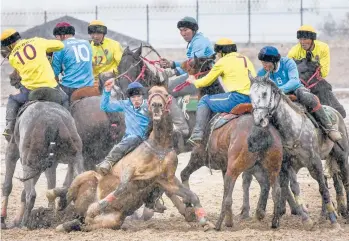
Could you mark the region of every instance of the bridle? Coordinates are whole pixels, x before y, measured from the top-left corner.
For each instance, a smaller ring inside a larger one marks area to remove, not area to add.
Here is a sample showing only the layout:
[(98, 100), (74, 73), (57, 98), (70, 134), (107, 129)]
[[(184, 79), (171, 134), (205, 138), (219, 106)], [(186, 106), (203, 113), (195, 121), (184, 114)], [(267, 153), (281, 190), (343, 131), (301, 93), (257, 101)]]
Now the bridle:
[(165, 104), (162, 109), (163, 111), (168, 112), (170, 111), (170, 106), (172, 103), (172, 96), (170, 95), (167, 97), (166, 97), (162, 94), (158, 93), (155, 93), (151, 94), (148, 98), (148, 106), (152, 105), (151, 104), (152, 99), (157, 96), (158, 96), (163, 100)]
[[(273, 106), (275, 107), (271, 107), (272, 103), (272, 97), (273, 95), (271, 93), (270, 98), (268, 103), (266, 106), (262, 106), (254, 107), (253, 106), (252, 113), (257, 110), (267, 110), (267, 116), (265, 117), (269, 118), (272, 117), (272, 116), (275, 112), (279, 105), (283, 94), (280, 89), (272, 88), (272, 86), (269, 88), (273, 89), (271, 90), (274, 95), (278, 95), (278, 99), (276, 105)], [(264, 85), (262, 84), (258, 83), (260, 84), (258, 85)]]

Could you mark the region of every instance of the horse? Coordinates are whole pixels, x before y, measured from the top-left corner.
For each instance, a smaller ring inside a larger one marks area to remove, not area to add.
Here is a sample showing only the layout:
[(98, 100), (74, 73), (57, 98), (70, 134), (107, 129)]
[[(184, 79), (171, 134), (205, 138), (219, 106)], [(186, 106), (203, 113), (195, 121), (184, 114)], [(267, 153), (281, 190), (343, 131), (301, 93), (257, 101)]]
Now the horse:
[[(250, 113), (246, 113), (251, 106), (248, 104), (240, 105), (237, 112), (233, 110), (234, 115), (222, 126), (216, 129), (206, 130), (207, 135), (203, 142), (207, 144), (194, 147), (188, 164), (180, 174), (183, 184), (189, 188), (189, 179), (191, 174), (202, 166), (206, 166), (217, 170), (221, 170), (224, 180), (224, 191), (221, 212), (215, 227), (219, 231), (224, 218), (226, 217), (226, 226), (233, 227), (232, 198), (233, 188), (238, 177), (242, 172), (249, 171), (255, 175), (260, 183), (261, 187), (261, 193), (256, 214), (259, 220), (265, 216), (266, 203), (271, 185), (273, 187), (274, 215), (272, 223), (272, 228), (277, 228), (279, 225), (279, 204), (280, 198), (279, 175), (283, 155), (281, 139), (278, 133), (274, 127), (269, 128), (265, 131), (254, 129), (255, 133), (255, 137), (248, 140), (248, 135), (254, 125), (252, 117)], [(206, 61), (202, 58), (194, 58), (191, 68), (187, 68), (189, 74), (198, 76), (203, 74), (200, 70), (200, 63)], [(212, 88), (206, 87), (206, 90), (199, 90), (199, 96), (206, 94), (220, 93), (223, 89), (217, 85)], [(262, 134), (266, 141), (260, 141), (264, 138), (257, 136)]]
[[(41, 173), (45, 171), (49, 189), (54, 188), (56, 184), (56, 169), (58, 162), (66, 164), (73, 172), (68, 172), (64, 184), (67, 188), (72, 181), (74, 175), (80, 174), (83, 170), (82, 143), (76, 128), (74, 120), (68, 111), (60, 104), (49, 101), (34, 101), (28, 103), (21, 109), (15, 125), (14, 134), (7, 146), (5, 159), (6, 163), (6, 171), (5, 180), (3, 186), (3, 193), (4, 199), (2, 205), (1, 221), (2, 227), (6, 228), (5, 221), (7, 211), (8, 199), (12, 189), (12, 179), (18, 158), (20, 158), (23, 169), (24, 177), (20, 179), (24, 184), (24, 189), (21, 196), (21, 207), (14, 221), (15, 226), (20, 225), (25, 227), (27, 223), (36, 198), (35, 185), (39, 178)], [(35, 95), (39, 96), (45, 87), (31, 92), (30, 97)], [(49, 203), (49, 207), (55, 206), (53, 202)]]
[[(202, 226), (208, 227), (212, 226), (208, 220), (197, 196), (191, 191), (183, 186), (175, 176), (175, 172), (177, 167), (178, 162), (176, 153), (173, 148), (172, 133), (173, 129), (169, 112), (169, 107), (171, 99), (164, 86), (155, 86), (150, 89), (149, 94), (148, 107), (152, 121), (150, 122), (152, 127), (149, 138), (133, 151), (128, 154), (114, 166), (110, 174), (102, 176), (93, 171), (85, 172), (76, 177), (68, 191), (68, 202), (74, 201), (76, 207), (82, 212), (86, 212), (85, 221), (87, 225), (82, 225), (78, 220), (58, 226), (56, 231), (70, 231), (77, 228), (80, 230), (89, 231), (101, 228), (108, 228), (117, 229), (121, 227), (127, 215), (131, 214), (141, 206), (147, 199), (152, 190), (160, 187), (165, 190), (170, 197), (177, 195), (183, 197), (185, 201), (194, 204), (196, 217)], [(108, 203), (107, 207), (102, 211), (100, 203)]]
[(336, 97), (333, 93), (331, 84), (326, 81), (325, 79), (320, 76), (320, 64), (318, 60), (312, 62), (311, 56), (307, 56), (307, 57), (300, 60), (295, 60), (297, 66), (301, 81), (304, 85), (308, 89), (319, 98), (320, 102), (325, 105), (330, 106), (338, 111), (344, 119), (346, 116), (346, 112), (343, 106), (339, 102)]
[(337, 218), (324, 178), (321, 160), (324, 159), (338, 164), (343, 184), (345, 188), (347, 196), (347, 209), (349, 206), (349, 166), (348, 161), (349, 149), (348, 136), (344, 121), (340, 113), (328, 106), (323, 106), (330, 115), (335, 125), (342, 134), (342, 139), (335, 144), (323, 133), (321, 129), (315, 127), (314, 123), (306, 116), (303, 110), (299, 106), (294, 104), (269, 78), (269, 72), (264, 77), (254, 77), (250, 75), (251, 85), (251, 93), (250, 95), (253, 108), (253, 117), (255, 125), (265, 127), (269, 126), (270, 117), (273, 124), (278, 130), (282, 139), (284, 148), (287, 154), (291, 156), (291, 165), (296, 174), (301, 167), (307, 167), (311, 176), (319, 183), (319, 190), (330, 219), (333, 228), (339, 228)]

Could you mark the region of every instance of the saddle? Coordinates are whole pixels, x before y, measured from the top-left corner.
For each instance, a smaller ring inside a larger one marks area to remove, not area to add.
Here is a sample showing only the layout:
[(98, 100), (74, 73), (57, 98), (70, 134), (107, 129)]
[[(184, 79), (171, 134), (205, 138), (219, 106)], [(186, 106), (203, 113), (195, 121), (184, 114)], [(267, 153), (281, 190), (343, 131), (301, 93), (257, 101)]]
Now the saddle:
[(248, 103), (243, 103), (236, 106), (228, 113), (219, 113), (213, 116), (210, 121), (210, 130), (212, 134), (212, 131), (217, 129), (223, 126), (230, 121), (239, 117), (242, 115), (251, 113), (252, 111), (252, 104)]
[(98, 86), (94, 85), (96, 86), (88, 86), (80, 88), (74, 91), (72, 95), (71, 94), (70, 102), (72, 103), (77, 100), (79, 100), (86, 97), (97, 96), (101, 95), (101, 93)]
[(28, 98), (29, 101), (47, 101), (54, 102), (61, 105), (63, 104), (62, 97), (62, 95), (58, 89), (46, 87), (42, 87), (40, 88), (39, 88), (30, 92)]

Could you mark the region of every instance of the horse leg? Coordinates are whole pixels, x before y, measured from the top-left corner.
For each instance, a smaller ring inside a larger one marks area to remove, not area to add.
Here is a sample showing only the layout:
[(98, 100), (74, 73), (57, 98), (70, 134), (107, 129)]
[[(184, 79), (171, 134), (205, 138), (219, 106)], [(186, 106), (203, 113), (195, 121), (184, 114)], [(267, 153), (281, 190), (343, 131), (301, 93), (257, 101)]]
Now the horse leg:
[[(58, 164), (56, 161), (51, 167), (46, 169), (45, 171), (45, 175), (47, 180), (47, 186), (48, 190), (54, 189), (56, 185), (56, 169), (58, 165)], [(53, 200), (48, 199), (48, 208), (53, 209), (55, 209), (55, 201)]]
[(11, 193), (13, 184), (12, 185), (12, 180), (14, 173), (17, 161), (19, 158), (19, 151), (17, 146), (15, 143), (9, 142), (6, 149), (5, 163), (6, 167), (5, 177), (2, 189), (2, 193), (3, 199), (2, 203), (1, 220), (1, 229), (7, 228), (6, 227), (5, 220), (7, 217), (7, 213), (8, 201), (10, 193)]
[(336, 193), (337, 207), (337, 212), (344, 217), (346, 217), (347, 213), (346, 207), (345, 198), (343, 191), (343, 184), (339, 177), (339, 175), (340, 174), (337, 173), (333, 174), (333, 181)]
[(267, 173), (264, 168), (259, 165), (256, 165), (254, 175), (258, 182), (260, 186), (260, 196), (258, 202), (256, 211), (255, 216), (257, 220), (261, 220), (264, 219), (265, 215), (267, 202), (269, 194), (270, 188), (270, 182), (269, 182)]
[(197, 148), (199, 148), (200, 147), (195, 147), (196, 149), (192, 151), (191, 157), (186, 167), (182, 170), (180, 174), (183, 185), (190, 189), (189, 182), (190, 175), (197, 170), (203, 166), (203, 162), (205, 161), (201, 158)]
[(24, 187), (26, 196), (25, 209), (21, 225), (24, 227), (26, 227), (28, 223), (30, 215), (35, 203), (36, 196), (35, 185), (37, 182), (40, 176), (41, 175), (38, 175), (33, 178), (24, 182)]
[(341, 151), (338, 149), (340, 148), (336, 149), (336, 156), (340, 171), (341, 171), (341, 174), (342, 182), (346, 192), (347, 202), (347, 208), (346, 215), (347, 221), (349, 221), (349, 172), (348, 153), (346, 152)]
[(243, 192), (243, 205), (241, 209), (241, 217), (242, 219), (246, 219), (250, 217), (249, 214), (250, 209), (249, 196), (249, 189), (253, 178), (252, 174), (248, 171), (244, 172), (243, 172), (242, 176), (243, 184), (242, 182)]
[(207, 229), (212, 228), (213, 225), (207, 219), (205, 210), (202, 207), (199, 199), (197, 195), (189, 189), (185, 187), (175, 176), (169, 180), (161, 179), (157, 181), (162, 188), (170, 195), (177, 195), (183, 198), (184, 202), (193, 204), (195, 210), (195, 214), (198, 221), (199, 221), (200, 225), (204, 226), (206, 230)]
[(21, 202), (20, 207), (16, 214), (15, 218), (14, 218), (12, 226), (15, 227), (19, 227), (21, 223), (25, 210), (26, 204), (26, 194), (25, 189), (23, 189), (21, 195)]
[(289, 197), (288, 202), (291, 209), (291, 214), (296, 215), (297, 213), (296, 207), (299, 206), (303, 209), (304, 212), (308, 212), (308, 211), (304, 205), (300, 196), (300, 188), (299, 184), (297, 180), (297, 175), (298, 169), (297, 171), (292, 168), (289, 168), (288, 170), (289, 174), (290, 186), (292, 192), (294, 196), (294, 200), (296, 201), (296, 205), (295, 207)]
[(310, 166), (308, 166), (308, 169), (312, 177), (318, 182), (319, 186), (319, 191), (325, 203), (326, 207), (331, 223), (334, 228), (336, 228), (340, 227), (337, 221), (337, 218), (336, 213), (331, 200), (329, 191), (325, 184), (324, 176), (323, 171), (321, 160), (319, 156), (314, 156), (316, 157), (311, 158)]
[[(84, 168), (84, 160), (81, 152), (78, 152), (75, 157), (72, 163), (73, 168), (74, 172), (73, 176), (71, 176), (69, 174), (69, 178), (71, 179), (66, 179), (65, 184), (66, 187), (69, 187), (74, 177), (80, 174), (85, 171)], [(67, 177), (68, 178), (68, 174)]]
[[(94, 230), (103, 228), (108, 229), (120, 229), (126, 217), (120, 212), (119, 211), (115, 211), (113, 212), (99, 215), (93, 218), (93, 220), (92, 220), (88, 218), (85, 219), (87, 225), (82, 227), (82, 231), (92, 231)], [(95, 203), (91, 205), (98, 204), (99, 203)]]
[(280, 211), (280, 207), (281, 193), (279, 176), (278, 174), (275, 178), (274, 182), (273, 184), (271, 180), (272, 186), (272, 196), (274, 204), (274, 206), (272, 224), (271, 228), (278, 228), (280, 224), (280, 216), (281, 218)]

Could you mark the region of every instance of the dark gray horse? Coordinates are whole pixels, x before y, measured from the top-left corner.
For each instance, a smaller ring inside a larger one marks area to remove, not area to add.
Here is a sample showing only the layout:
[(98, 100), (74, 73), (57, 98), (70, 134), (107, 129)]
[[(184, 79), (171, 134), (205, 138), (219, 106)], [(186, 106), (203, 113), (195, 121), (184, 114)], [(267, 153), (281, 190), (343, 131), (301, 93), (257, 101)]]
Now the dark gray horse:
[(312, 61), (310, 57), (299, 60), (295, 60), (296, 62), (300, 77), (304, 85), (314, 94), (319, 98), (321, 104), (325, 105), (330, 106), (338, 111), (344, 119), (346, 116), (346, 112), (343, 106), (339, 102), (336, 97), (333, 93), (331, 84), (324, 79), (320, 76), (320, 65), (319, 61)]
[[(83, 170), (82, 145), (81, 140), (77, 132), (74, 120), (68, 111), (61, 105), (53, 102), (39, 101), (29, 105), (17, 119), (13, 137), (7, 146), (6, 155), (6, 171), (5, 180), (3, 186), (3, 197), (1, 223), (4, 228), (7, 209), (8, 199), (12, 189), (12, 180), (18, 158), (20, 158), (23, 169), (23, 173), (24, 189), (21, 196), (21, 207), (15, 220), (15, 225), (19, 225), (26, 226), (36, 198), (35, 185), (39, 178), (41, 173), (45, 171), (49, 189), (54, 188), (56, 184), (56, 168), (59, 163), (68, 164), (68, 172), (63, 186), (69, 187), (74, 175), (80, 174)], [(54, 206), (54, 203), (50, 203), (49, 206)]]
[(334, 143), (324, 134), (320, 128), (316, 128), (311, 120), (307, 117), (302, 109), (296, 105), (286, 96), (281, 91), (269, 78), (269, 72), (265, 76), (253, 78), (250, 74), (251, 84), (251, 101), (254, 109), (253, 114), (255, 124), (264, 127), (268, 126), (269, 122), (269, 118), (272, 118), (273, 124), (280, 132), (283, 142), (284, 149), (292, 158), (291, 167), (297, 172), (302, 167), (307, 167), (311, 175), (319, 183), (319, 190), (333, 227), (338, 227), (337, 218), (324, 178), (321, 160), (324, 159), (337, 162), (341, 172), (342, 181), (347, 193), (347, 197), (349, 197), (349, 166), (348, 161), (349, 149), (348, 136), (344, 121), (340, 113), (328, 106), (324, 106), (330, 115), (332, 120), (344, 137), (338, 143)]

